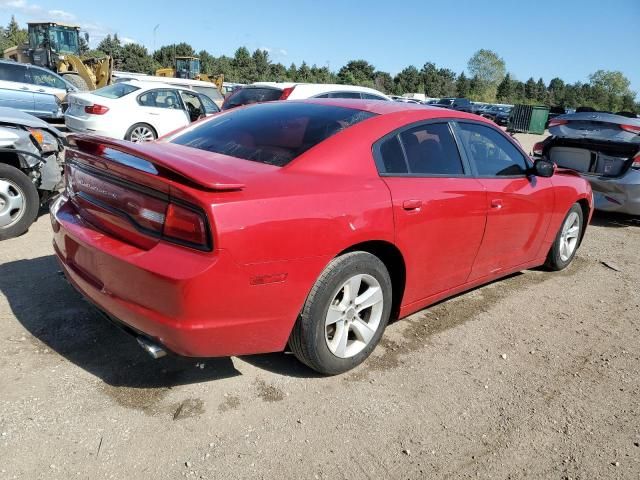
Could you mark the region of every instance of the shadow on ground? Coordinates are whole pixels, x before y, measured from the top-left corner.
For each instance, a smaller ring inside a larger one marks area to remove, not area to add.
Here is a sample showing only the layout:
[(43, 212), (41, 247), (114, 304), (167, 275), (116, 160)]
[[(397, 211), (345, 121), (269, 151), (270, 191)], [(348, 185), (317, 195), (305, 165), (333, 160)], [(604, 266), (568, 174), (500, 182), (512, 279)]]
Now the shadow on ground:
[(80, 367), (98, 377), (111, 386), (137, 388), (169, 387), (231, 377), (239, 374), (230, 358), (206, 359), (206, 369), (196, 367), (203, 360), (170, 356), (157, 360), (151, 359), (138, 345), (134, 338), (107, 321), (68, 284), (60, 274), (57, 262), (53, 255), (39, 258), (21, 260), (0, 265), (0, 291), (5, 295), (16, 318), (33, 336), (38, 341)]
[(617, 213), (596, 211), (592, 217), (590, 225), (599, 226), (618, 228), (634, 227), (640, 227), (640, 217), (624, 214)]

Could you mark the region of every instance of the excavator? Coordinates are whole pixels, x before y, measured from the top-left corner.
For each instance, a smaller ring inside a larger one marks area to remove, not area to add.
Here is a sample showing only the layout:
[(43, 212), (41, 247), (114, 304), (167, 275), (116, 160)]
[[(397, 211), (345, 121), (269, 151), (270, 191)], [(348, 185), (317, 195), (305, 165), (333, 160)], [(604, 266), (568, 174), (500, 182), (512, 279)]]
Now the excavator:
[(194, 80), (198, 80), (213, 83), (220, 92), (223, 92), (224, 75), (221, 74), (214, 77), (200, 72), (200, 60), (198, 57), (188, 56), (176, 56), (174, 63), (174, 67), (163, 68), (156, 70), (155, 76)]
[[(27, 63), (47, 68), (61, 75), (70, 83), (82, 91), (93, 90), (109, 85), (112, 81), (113, 60), (109, 55), (101, 58), (81, 58), (79, 47), (80, 43), (80, 27), (56, 22), (43, 22), (39, 23), (28, 23), (28, 43), (4, 50), (4, 57), (22, 63)], [(86, 33), (85, 38), (88, 42), (88, 37)]]

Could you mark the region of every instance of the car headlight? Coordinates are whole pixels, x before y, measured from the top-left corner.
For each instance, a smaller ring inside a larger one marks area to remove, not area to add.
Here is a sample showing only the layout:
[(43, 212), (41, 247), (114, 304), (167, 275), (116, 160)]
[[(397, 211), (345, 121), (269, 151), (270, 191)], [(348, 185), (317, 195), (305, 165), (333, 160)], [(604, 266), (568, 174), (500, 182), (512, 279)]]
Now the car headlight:
[(57, 152), (59, 148), (59, 144), (57, 138), (46, 130), (38, 129), (29, 129), (32, 136), (36, 141), (40, 148), (43, 153)]

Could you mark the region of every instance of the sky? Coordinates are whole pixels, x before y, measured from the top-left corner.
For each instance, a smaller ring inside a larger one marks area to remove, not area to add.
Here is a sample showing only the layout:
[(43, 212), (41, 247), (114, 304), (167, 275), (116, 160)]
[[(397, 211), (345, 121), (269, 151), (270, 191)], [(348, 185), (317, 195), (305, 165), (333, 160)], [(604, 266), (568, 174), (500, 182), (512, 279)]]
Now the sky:
[(6, 25), (13, 13), (19, 22), (50, 19), (78, 24), (88, 32), (94, 47), (107, 33), (118, 33), (121, 39), (141, 43), (151, 50), (164, 44), (185, 41), (198, 50), (205, 49), (217, 56), (223, 54), (231, 56), (240, 45), (252, 50), (259, 48), (268, 50), (273, 61), (298, 65), (303, 61), (337, 70), (350, 59), (366, 59), (378, 69), (395, 74), (410, 64), (420, 68), (428, 61), (457, 72), (465, 71), (469, 58), (480, 48), (495, 50), (505, 61), (507, 70), (519, 80), (542, 77), (547, 84), (554, 76), (569, 82), (588, 81), (588, 75), (600, 69), (622, 71), (631, 82), (631, 88), (640, 94), (640, 36), (640, 0), (539, 0), (517, 1), (495, 0), (416, 1), (302, 0), (249, 0), (219, 1), (191, 0), (185, 3), (159, 0), (111, 0), (107, 2), (79, 0), (0, 0), (0, 24)]

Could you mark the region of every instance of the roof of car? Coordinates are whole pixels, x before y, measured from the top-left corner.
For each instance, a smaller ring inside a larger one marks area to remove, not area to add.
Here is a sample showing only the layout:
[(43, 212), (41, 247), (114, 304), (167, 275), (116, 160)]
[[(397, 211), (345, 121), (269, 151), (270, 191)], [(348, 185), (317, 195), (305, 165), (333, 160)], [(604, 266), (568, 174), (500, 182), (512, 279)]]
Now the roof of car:
[(432, 117), (465, 118), (488, 122), (487, 120), (474, 114), (441, 108), (423, 104), (399, 102), (392, 102), (372, 100), (330, 98), (328, 99), (322, 98), (310, 98), (312, 99), (290, 100), (294, 102), (299, 102), (330, 105), (366, 111), (381, 115), (390, 114), (400, 112), (413, 111), (432, 112), (428, 116)]
[(372, 88), (363, 86), (342, 84), (327, 84), (317, 83), (295, 82), (255, 82), (246, 86), (252, 87), (270, 87), (283, 89), (292, 87), (303, 86), (310, 86), (308, 87), (323, 89), (328, 91), (333, 90), (337, 91), (342, 90), (363, 91), (386, 95), (381, 92)]
[(116, 83), (125, 84), (137, 87), (143, 89), (151, 89), (164, 88), (179, 89), (188, 90), (190, 89), (182, 86), (163, 82), (150, 81), (146, 81), (135, 79), (134, 79)]

